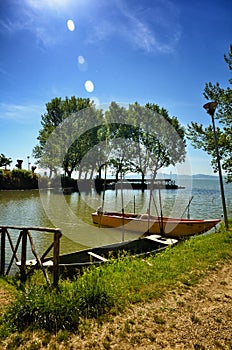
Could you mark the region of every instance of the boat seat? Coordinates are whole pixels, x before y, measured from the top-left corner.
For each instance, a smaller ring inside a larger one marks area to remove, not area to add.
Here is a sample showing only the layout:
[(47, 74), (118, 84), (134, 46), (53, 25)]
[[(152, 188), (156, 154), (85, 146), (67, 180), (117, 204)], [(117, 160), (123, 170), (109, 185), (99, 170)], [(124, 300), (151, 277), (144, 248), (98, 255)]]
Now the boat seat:
[[(26, 260), (26, 264), (24, 265), (29, 266), (35, 266), (37, 264), (39, 267), (39, 264), (36, 259), (31, 259), (33, 260)], [(48, 260), (48, 261), (42, 263), (43, 266), (45, 267), (49, 267), (53, 266), (53, 262), (52, 260)], [(21, 261), (19, 261), (17, 262), (16, 263), (17, 266), (21, 266)]]
[(158, 241), (156, 240), (162, 238), (160, 237), (162, 236), (158, 235), (152, 234), (154, 235), (149, 235), (144, 238), (154, 241)]
[(159, 235), (150, 235), (145, 237), (145, 238), (153, 241), (154, 241), (168, 245), (173, 245), (179, 242), (178, 241), (178, 240), (173, 238), (163, 237)]
[(92, 252), (88, 252), (88, 254), (104, 262), (107, 262), (109, 260), (97, 254)]

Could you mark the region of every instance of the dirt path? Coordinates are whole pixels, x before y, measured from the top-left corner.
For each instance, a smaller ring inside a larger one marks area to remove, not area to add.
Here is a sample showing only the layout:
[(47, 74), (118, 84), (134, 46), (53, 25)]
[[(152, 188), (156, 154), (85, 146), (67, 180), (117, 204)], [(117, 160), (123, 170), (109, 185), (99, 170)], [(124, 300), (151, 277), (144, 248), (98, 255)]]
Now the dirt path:
[(113, 321), (99, 327), (95, 326), (86, 340), (77, 337), (70, 342), (74, 349), (104, 349), (125, 350), (134, 349), (138, 350), (181, 349), (195, 349), (199, 350), (208, 349), (232, 349), (232, 262), (221, 267), (217, 272), (213, 272), (198, 285), (187, 289), (185, 285), (180, 285), (178, 289), (167, 294), (163, 300), (134, 305), (124, 316), (116, 316)]

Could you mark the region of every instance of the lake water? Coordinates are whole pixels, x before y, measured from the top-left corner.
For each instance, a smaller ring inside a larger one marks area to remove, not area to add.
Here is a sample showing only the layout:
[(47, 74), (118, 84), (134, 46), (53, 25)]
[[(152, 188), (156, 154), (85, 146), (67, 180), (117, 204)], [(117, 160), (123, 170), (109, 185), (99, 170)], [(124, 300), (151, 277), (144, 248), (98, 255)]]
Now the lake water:
[[(63, 236), (61, 240), (61, 253), (69, 252), (82, 249), (86, 247), (91, 247), (121, 241), (122, 237), (122, 231), (108, 228), (101, 228), (97, 227), (92, 224), (91, 213), (97, 209), (100, 205), (106, 210), (116, 210), (120, 211), (123, 203), (126, 211), (141, 213), (145, 212), (149, 205), (150, 191), (132, 190), (124, 190), (122, 196), (120, 191), (107, 190), (105, 194), (105, 199), (103, 204), (103, 194), (99, 195), (94, 191), (87, 193), (65, 195), (51, 191), (46, 191), (33, 190), (29, 191), (0, 191), (0, 225), (58, 227), (62, 230)], [(222, 209), (220, 191), (218, 177), (206, 179), (182, 179), (177, 181), (178, 185), (186, 187), (185, 188), (176, 190), (154, 190), (151, 205), (151, 210), (152, 214), (160, 213), (161, 207), (163, 215), (175, 217), (187, 217), (185, 210), (191, 197), (193, 196), (190, 207), (190, 217), (202, 219), (221, 218), (223, 213)], [(34, 233), (34, 237), (36, 248), (39, 252), (45, 250), (52, 239), (52, 234)], [(228, 216), (232, 218), (232, 184), (225, 184), (225, 194), (228, 212)], [(130, 232), (125, 232), (125, 239), (132, 239), (138, 236)], [(16, 241), (18, 232), (12, 231), (12, 235), (15, 243)]]

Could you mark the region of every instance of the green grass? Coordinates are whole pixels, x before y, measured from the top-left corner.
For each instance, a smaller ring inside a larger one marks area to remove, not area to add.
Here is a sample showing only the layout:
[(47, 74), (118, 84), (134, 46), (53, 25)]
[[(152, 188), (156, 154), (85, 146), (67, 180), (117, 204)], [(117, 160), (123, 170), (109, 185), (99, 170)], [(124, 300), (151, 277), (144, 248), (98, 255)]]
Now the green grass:
[[(216, 269), (225, 262), (232, 259), (232, 233), (221, 228), (220, 232), (203, 236), (192, 238), (160, 253), (145, 259), (129, 257), (118, 261), (114, 260), (107, 264), (93, 268), (74, 280), (61, 280), (59, 290), (50, 291), (47, 287), (41, 273), (37, 272), (23, 287), (16, 281), (14, 286), (5, 279), (0, 279), (0, 286), (14, 296), (17, 289), (16, 297), (12, 298), (12, 303), (5, 308), (0, 320), (0, 337), (4, 338), (28, 330), (43, 330), (51, 334), (58, 334), (60, 340), (64, 338), (65, 342), (69, 332), (81, 332), (88, 327), (88, 319), (95, 318), (99, 320), (122, 311), (124, 307), (136, 302), (159, 298), (166, 292), (180, 285), (187, 288), (196, 284), (211, 271)], [(12, 338), (14, 343), (23, 341), (23, 336)]]

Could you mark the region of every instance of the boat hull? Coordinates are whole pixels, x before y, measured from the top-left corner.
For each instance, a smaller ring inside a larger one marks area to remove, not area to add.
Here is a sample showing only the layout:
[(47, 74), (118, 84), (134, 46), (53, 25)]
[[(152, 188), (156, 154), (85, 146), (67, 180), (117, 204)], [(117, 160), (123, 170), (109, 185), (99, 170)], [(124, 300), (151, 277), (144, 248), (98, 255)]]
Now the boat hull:
[[(91, 248), (67, 254), (60, 255), (59, 260), (59, 264), (60, 272), (65, 276), (72, 276), (86, 268), (93, 265), (97, 265), (108, 262), (109, 260), (114, 259), (122, 258), (129, 255), (135, 257), (146, 256), (151, 254), (155, 254), (165, 249), (169, 246), (176, 244), (178, 241), (174, 239), (165, 238), (158, 235), (150, 235), (150, 236), (128, 241), (119, 242), (103, 246)], [(42, 261), (43, 266), (51, 270), (53, 269), (53, 258), (47, 258)], [(40, 268), (36, 259), (26, 261), (27, 266), (35, 268)], [(20, 267), (22, 262), (15, 263)]]
[(152, 216), (140, 215), (125, 213), (123, 217), (121, 213), (113, 212), (114, 213), (109, 212), (101, 213), (96, 212), (92, 214), (92, 219), (94, 224), (105, 227), (120, 228), (124, 227), (125, 230), (136, 232), (140, 235), (148, 233), (149, 234), (161, 234), (168, 237), (175, 238), (182, 238), (204, 233), (208, 231), (215, 226), (221, 221), (217, 219), (207, 220), (187, 219), (183, 219), (164, 217), (164, 218)]

